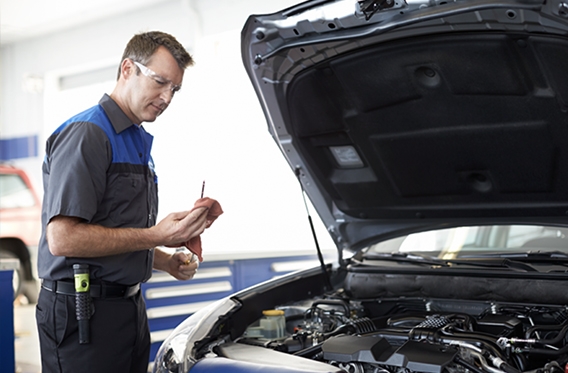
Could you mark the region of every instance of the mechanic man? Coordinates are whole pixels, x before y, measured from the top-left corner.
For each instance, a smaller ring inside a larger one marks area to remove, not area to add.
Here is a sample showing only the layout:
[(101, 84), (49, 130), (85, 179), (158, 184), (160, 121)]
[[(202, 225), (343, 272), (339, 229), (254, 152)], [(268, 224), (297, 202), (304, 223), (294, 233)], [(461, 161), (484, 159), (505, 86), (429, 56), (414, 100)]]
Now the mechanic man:
[[(44, 199), (42, 215), (43, 232), (40, 240), (38, 266), (42, 286), (36, 310), (43, 373), (60, 372), (86, 373), (91, 372), (147, 372), (149, 358), (150, 340), (146, 311), (139, 284), (150, 279), (152, 268), (166, 271), (179, 280), (191, 280), (199, 264), (183, 252), (174, 252), (156, 246), (177, 247), (186, 245), (190, 239), (198, 237), (211, 222), (207, 222), (207, 208), (202, 207), (187, 211), (172, 213), (156, 224), (157, 208), (157, 178), (150, 153), (153, 138), (142, 126), (142, 122), (152, 122), (167, 108), (176, 92), (180, 89), (185, 68), (193, 64), (193, 59), (175, 37), (162, 32), (146, 32), (134, 36), (126, 46), (119, 69), (117, 83), (111, 95), (104, 95), (98, 104), (63, 123), (47, 140), (43, 169)], [(91, 312), (89, 322), (89, 342), (80, 344), (75, 299), (74, 264), (87, 264), (90, 277)]]

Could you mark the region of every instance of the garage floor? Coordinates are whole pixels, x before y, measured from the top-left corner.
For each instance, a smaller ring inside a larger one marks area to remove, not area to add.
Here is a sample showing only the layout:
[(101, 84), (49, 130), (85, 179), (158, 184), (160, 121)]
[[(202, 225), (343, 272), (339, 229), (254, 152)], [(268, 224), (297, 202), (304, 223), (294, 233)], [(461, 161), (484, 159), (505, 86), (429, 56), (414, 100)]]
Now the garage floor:
[(15, 304), (14, 309), (15, 350), (16, 364), (16, 373), (41, 373), (41, 368), (39, 346), (35, 318), (35, 304)]

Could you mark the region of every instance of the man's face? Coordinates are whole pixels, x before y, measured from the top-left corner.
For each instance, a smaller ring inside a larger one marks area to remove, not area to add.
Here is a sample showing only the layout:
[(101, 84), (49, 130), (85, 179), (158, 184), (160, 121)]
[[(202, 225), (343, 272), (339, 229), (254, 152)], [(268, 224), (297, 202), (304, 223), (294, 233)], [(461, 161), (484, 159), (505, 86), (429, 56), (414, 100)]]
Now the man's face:
[(175, 59), (165, 47), (159, 47), (146, 65), (137, 64), (131, 61), (131, 73), (128, 78), (129, 96), (127, 97), (130, 117), (138, 124), (145, 122), (152, 122), (167, 108), (171, 101), (174, 94), (179, 88), (183, 79), (184, 72), (178, 65)]

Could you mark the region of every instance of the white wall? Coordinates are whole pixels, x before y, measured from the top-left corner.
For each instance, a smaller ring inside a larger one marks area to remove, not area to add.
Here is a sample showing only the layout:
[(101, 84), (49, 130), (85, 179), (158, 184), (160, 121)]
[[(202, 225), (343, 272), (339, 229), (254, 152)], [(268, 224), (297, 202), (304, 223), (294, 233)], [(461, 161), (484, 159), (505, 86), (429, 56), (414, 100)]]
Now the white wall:
[[(109, 93), (113, 86), (114, 75), (95, 84), (61, 92), (57, 83), (60, 76), (117, 66), (124, 46), (133, 34), (141, 31), (157, 29), (174, 34), (193, 54), (197, 64), (186, 72), (182, 91), (175, 98), (168, 110), (155, 123), (145, 124), (146, 129), (155, 136), (153, 155), (158, 169), (161, 218), (169, 212), (189, 209), (199, 196), (202, 181), (206, 180), (205, 194), (220, 201), (226, 213), (203, 236), (205, 253), (216, 253), (257, 251), (282, 253), (293, 250), (310, 250), (314, 247), (298, 182), (268, 133), (264, 117), (242, 64), (240, 53), (240, 32), (249, 14), (270, 13), (289, 6), (296, 1), (273, 0), (219, 1), (184, 1), (174, 0), (124, 15), (1, 48), (1, 65), (0, 136), (4, 138), (30, 135), (36, 133), (40, 135), (40, 158), (17, 162), (30, 172), (39, 189), (43, 143), (50, 132), (70, 115), (95, 104), (105, 91)], [(26, 92), (21, 89), (26, 77), (42, 77), (44, 86), (41, 92)], [(323, 249), (334, 249), (322, 225), (317, 225)]]

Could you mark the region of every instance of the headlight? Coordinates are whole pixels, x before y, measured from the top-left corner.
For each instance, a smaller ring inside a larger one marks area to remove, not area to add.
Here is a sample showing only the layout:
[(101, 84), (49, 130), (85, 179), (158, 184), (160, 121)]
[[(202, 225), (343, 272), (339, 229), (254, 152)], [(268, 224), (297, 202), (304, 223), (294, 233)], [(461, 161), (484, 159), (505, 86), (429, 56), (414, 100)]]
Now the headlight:
[(238, 306), (238, 303), (229, 298), (224, 298), (200, 310), (180, 323), (161, 345), (156, 355), (153, 368), (153, 373), (187, 373), (195, 363), (193, 347), (195, 342), (204, 338), (209, 332), (220, 316), (225, 314), (234, 308)]

